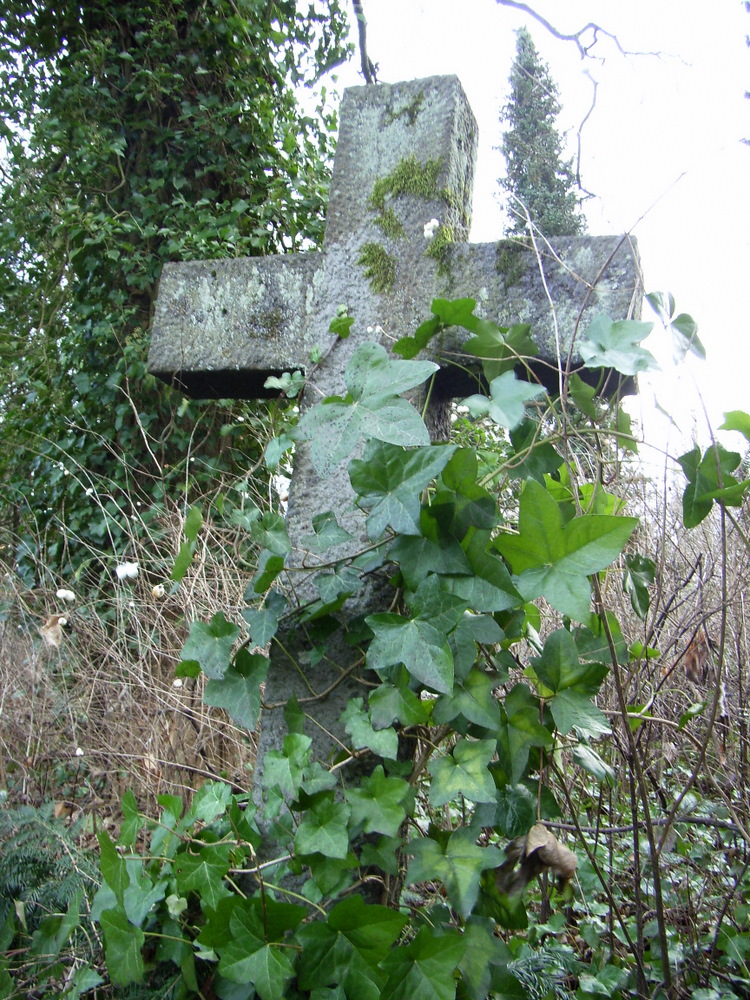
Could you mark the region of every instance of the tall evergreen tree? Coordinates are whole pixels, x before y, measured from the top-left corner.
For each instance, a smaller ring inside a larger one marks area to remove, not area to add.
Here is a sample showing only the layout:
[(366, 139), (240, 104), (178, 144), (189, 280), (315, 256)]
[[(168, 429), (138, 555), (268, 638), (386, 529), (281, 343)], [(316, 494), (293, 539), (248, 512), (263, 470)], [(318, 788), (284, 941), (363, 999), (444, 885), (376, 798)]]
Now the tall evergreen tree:
[(506, 125), (501, 148), (507, 162), (507, 174), (499, 183), (511, 197), (510, 212), (514, 220), (507, 235), (521, 235), (528, 229), (525, 214), (519, 214), (519, 206), (512, 203), (514, 197), (526, 208), (533, 223), (545, 236), (574, 235), (585, 231), (585, 220), (580, 212), (571, 161), (562, 158), (562, 139), (555, 125), (561, 108), (558, 89), (551, 76), (548, 67), (540, 57), (526, 27), (517, 31), (516, 54), (509, 79), (511, 86), (510, 99), (501, 112), (500, 121)]

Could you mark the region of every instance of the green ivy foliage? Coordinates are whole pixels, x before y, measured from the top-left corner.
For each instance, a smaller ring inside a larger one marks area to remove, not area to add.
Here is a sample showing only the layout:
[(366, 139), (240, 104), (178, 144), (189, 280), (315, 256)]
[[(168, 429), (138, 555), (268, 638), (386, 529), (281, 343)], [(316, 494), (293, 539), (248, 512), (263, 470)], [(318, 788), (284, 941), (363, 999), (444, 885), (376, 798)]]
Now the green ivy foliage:
[[(318, 574), (319, 602), (294, 609), (282, 594), (282, 576), (295, 571), (294, 551), (277, 514), (255, 523), (253, 537), (262, 547), (258, 573), (247, 590), (244, 629), (218, 612), (209, 623), (193, 622), (177, 674), (209, 677), (203, 700), (224, 707), (238, 725), (254, 730), (261, 710), (263, 682), (274, 662), (248, 648), (265, 645), (293, 622), (318, 622), (320, 640), (309, 656), (325, 656), (326, 641), (341, 627), (358, 646), (369, 697), (350, 697), (339, 719), (345, 736), (335, 760), (316, 760), (302, 705), (290, 697), (284, 713), (289, 732), (266, 755), (253, 797), (221, 783), (206, 784), (188, 804), (165, 794), (146, 850), (137, 850), (146, 821), (128, 792), (119, 842), (100, 834), (102, 885), (94, 902), (112, 983), (123, 985), (148, 978), (150, 963), (171, 964), (186, 996), (200, 995), (208, 981), (218, 997), (259, 996), (264, 1000), (372, 997), (392, 1000), (565, 994), (565, 972), (579, 976), (581, 994), (631, 995), (635, 970), (621, 954), (588, 970), (571, 957), (515, 942), (512, 932), (527, 927), (524, 887), (545, 869), (560, 878), (557, 903), (565, 902), (572, 855), (543, 822), (566, 815), (569, 790), (563, 762), (574, 761), (593, 784), (611, 784), (614, 774), (596, 747), (611, 726), (596, 704), (597, 692), (613, 668), (630, 660), (619, 625), (599, 600), (614, 565), (638, 615), (647, 614), (655, 564), (629, 547), (638, 521), (625, 513), (623, 502), (596, 484), (577, 484), (556, 450), (556, 424), (530, 384), (510, 387), (507, 406), (495, 389), (477, 408), (506, 433), (528, 421), (536, 429), (527, 451), (558, 455), (556, 467), (545, 473), (529, 460), (515, 519), (504, 517), (472, 447), (426, 444), (422, 420), (397, 393), (432, 377), (433, 363), (389, 358), (378, 344), (363, 344), (354, 352), (346, 373), (347, 396), (321, 400), (286, 435), (314, 443), (312, 459), (322, 476), (347, 461), (350, 481), (367, 523), (366, 551), (327, 561)], [(416, 332), (421, 347), (444, 328), (443, 316), (495, 347), (485, 363), (491, 374), (512, 354), (517, 333), (476, 318), (471, 299), (433, 302), (433, 317)], [(387, 610), (374, 610), (359, 627), (339, 615), (342, 606), (366, 582), (375, 548), (391, 573), (397, 596)], [(307, 545), (321, 554), (352, 538), (330, 510), (316, 515)], [(644, 324), (621, 325), (617, 362), (627, 370), (643, 361)], [(734, 504), (750, 485), (746, 482), (712, 492), (711, 502)], [(540, 599), (561, 613), (540, 637)], [(594, 320), (584, 342), (596, 344), (607, 318)], [(586, 397), (579, 424), (595, 423)], [(403, 338), (403, 355), (413, 355), (413, 338)], [(403, 736), (417, 749), (404, 760)]]
[[(55, 569), (77, 567), (87, 547), (120, 548), (119, 506), (125, 497), (158, 507), (163, 492), (184, 489), (186, 454), (196, 460), (190, 481), (197, 496), (215, 474), (257, 451), (252, 435), (221, 434), (232, 417), (223, 403), (199, 409), (146, 374), (147, 331), (163, 262), (278, 253), (321, 242), (335, 120), (321, 91), (316, 108), (302, 109), (292, 87), (315, 82), (323, 71), (346, 57), (346, 21), (339, 4), (223, 0), (210, 4), (164, 0), (24, 4), (10, 0), (0, 23), (0, 117), (6, 156), (0, 193), (0, 404), (4, 446), (0, 461), (0, 481), (6, 517), (21, 540), (20, 567), (33, 582), (37, 538), (47, 532), (46, 559)], [(109, 484), (109, 496), (95, 509), (85, 491), (101, 481)]]

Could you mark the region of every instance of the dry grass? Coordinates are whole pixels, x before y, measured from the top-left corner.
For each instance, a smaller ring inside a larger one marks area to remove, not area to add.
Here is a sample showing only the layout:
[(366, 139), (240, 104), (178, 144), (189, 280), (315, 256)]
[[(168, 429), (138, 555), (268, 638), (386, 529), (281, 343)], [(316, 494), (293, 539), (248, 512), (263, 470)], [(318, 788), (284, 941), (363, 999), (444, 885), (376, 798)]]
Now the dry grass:
[[(126, 558), (140, 567), (136, 579), (117, 579), (114, 560), (105, 566), (95, 554), (75, 584), (64, 581), (59, 585), (76, 593), (74, 603), (56, 596), (58, 587), (26, 590), (7, 566), (3, 575), (0, 596), (5, 611), (0, 629), (0, 783), (17, 802), (36, 803), (52, 797), (65, 800), (68, 808), (99, 806), (117, 811), (121, 795), (131, 787), (143, 809), (152, 813), (158, 793), (183, 793), (209, 779), (222, 778), (243, 789), (249, 786), (254, 755), (253, 735), (239, 730), (222, 710), (204, 706), (201, 695), (204, 678), (175, 679), (175, 671), (191, 621), (209, 619), (218, 611), (239, 625), (249, 572), (238, 555), (248, 547), (245, 531), (219, 521), (204, 523), (190, 569), (178, 587), (168, 577), (182, 541), (183, 513), (175, 508), (148, 525), (135, 521)], [(46, 642), (38, 629), (54, 614), (66, 617), (59, 648)]]

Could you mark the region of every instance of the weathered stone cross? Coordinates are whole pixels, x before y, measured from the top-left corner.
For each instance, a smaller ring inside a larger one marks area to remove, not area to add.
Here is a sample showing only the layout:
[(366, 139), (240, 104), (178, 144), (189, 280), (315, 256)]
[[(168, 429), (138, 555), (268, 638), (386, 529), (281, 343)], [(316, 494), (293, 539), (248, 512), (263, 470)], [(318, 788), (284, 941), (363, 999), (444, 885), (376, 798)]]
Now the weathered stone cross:
[[(428, 316), (433, 298), (477, 298), (479, 313), (503, 325), (528, 322), (543, 354), (538, 373), (549, 387), (554, 384), (578, 325), (602, 311), (619, 320), (638, 314), (641, 291), (636, 248), (617, 237), (574, 237), (555, 240), (554, 252), (510, 254), (496, 244), (467, 244), (477, 133), (474, 117), (457, 77), (435, 77), (401, 84), (354, 87), (345, 92), (322, 252), (166, 265), (159, 285), (148, 370), (188, 395), (199, 398), (258, 398), (277, 394), (263, 387), (268, 376), (309, 368), (313, 349), (332, 350), (305, 390), (303, 406), (344, 391), (343, 374), (354, 350), (365, 341), (379, 339), (384, 345), (413, 331)], [(363, 535), (345, 465), (325, 480), (312, 467), (307, 443), (299, 445), (295, 454), (287, 522), (296, 566), (314, 566), (319, 559), (301, 550), (301, 539), (312, 534), (311, 518), (331, 509), (356, 537)], [(350, 696), (364, 693), (349, 677), (326, 700), (309, 705), (320, 732), (310, 732), (322, 757), (334, 746), (325, 731), (342, 732), (336, 721)], [(266, 688), (267, 702), (284, 702), (294, 691), (301, 700), (311, 694), (297, 668), (284, 655), (274, 656)], [(352, 652), (343, 641), (333, 654), (310, 670), (307, 679), (315, 691), (326, 690), (352, 662)], [(280, 746), (285, 730), (279, 713), (264, 713), (258, 761), (269, 747)], [(342, 304), (355, 319), (349, 338), (337, 342), (328, 325)], [(300, 603), (318, 596), (310, 577), (295, 576), (295, 592)], [(372, 594), (360, 597), (352, 615), (374, 611)], [(431, 241), (424, 229), (435, 218), (441, 226)], [(465, 385), (454, 390), (465, 396)]]

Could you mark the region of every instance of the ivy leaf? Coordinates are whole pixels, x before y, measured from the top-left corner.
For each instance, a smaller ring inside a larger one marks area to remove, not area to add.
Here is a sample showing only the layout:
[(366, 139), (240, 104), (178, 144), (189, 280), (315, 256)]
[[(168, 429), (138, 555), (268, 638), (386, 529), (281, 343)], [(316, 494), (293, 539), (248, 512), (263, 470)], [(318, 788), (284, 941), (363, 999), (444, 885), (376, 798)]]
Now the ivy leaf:
[(230, 663), (232, 646), (240, 633), (239, 627), (227, 621), (222, 612), (217, 612), (208, 624), (197, 622), (191, 623), (189, 635), (181, 651), (181, 661), (197, 661), (200, 665), (201, 669), (209, 678), (222, 679)]
[(335, 802), (333, 794), (323, 793), (305, 812), (295, 834), (295, 849), (300, 854), (310, 854), (319, 853), (331, 858), (344, 859), (349, 852), (349, 841), (347, 827), (351, 811), (350, 806), (342, 802)]
[[(496, 921), (473, 915), (467, 922), (463, 930), (464, 953), (459, 964), (464, 986), (469, 1000), (484, 1000), (489, 995), (492, 975), (492, 966), (505, 966), (511, 957), (509, 949), (495, 934)], [(504, 1000), (510, 1000), (509, 996), (503, 992)]]
[(321, 552), (350, 540), (353, 536), (338, 524), (335, 513), (330, 510), (313, 516), (312, 523), (314, 534), (310, 536), (305, 536), (302, 540), (302, 544), (308, 551)]
[(362, 779), (359, 787), (353, 787), (345, 792), (346, 798), (351, 807), (351, 823), (354, 828), (361, 826), (365, 834), (377, 832), (394, 838), (407, 813), (403, 804), (411, 795), (411, 786), (401, 777), (386, 777), (382, 765), (378, 765), (370, 775)]
[(430, 789), (430, 800), (433, 806), (437, 807), (457, 799), (461, 795), (472, 802), (494, 802), (496, 789), (488, 768), (489, 763), (496, 751), (496, 740), (473, 740), (459, 739), (451, 753), (432, 759), (427, 767), (433, 777)]
[(719, 426), (719, 429), (731, 431), (737, 431), (742, 434), (750, 443), (750, 414), (739, 410), (724, 412), (724, 423)]
[(539, 701), (533, 697), (527, 684), (519, 683), (514, 686), (506, 697), (501, 709), (502, 720), (497, 743), (499, 766), (504, 773), (502, 784), (508, 783), (515, 785), (519, 783), (526, 769), (530, 747), (550, 747), (553, 742), (552, 734), (539, 720), (540, 712)]
[(532, 659), (533, 669), (540, 681), (553, 692), (554, 696), (549, 702), (552, 715), (561, 734), (566, 735), (574, 727), (580, 734), (594, 737), (609, 733), (610, 729), (605, 716), (589, 699), (597, 692), (609, 669), (602, 663), (580, 663), (576, 642), (567, 630), (559, 629), (547, 636), (541, 657)]
[(506, 567), (502, 560), (487, 550), (489, 534), (475, 530), (464, 544), (464, 550), (472, 568), (472, 574), (468, 576), (444, 576), (441, 583), (451, 594), (464, 600), (467, 606), (477, 612), (490, 613), (507, 610), (523, 604), (523, 599), (513, 583)]
[(396, 721), (403, 726), (423, 725), (429, 722), (431, 703), (422, 701), (408, 686), (408, 671), (404, 668), (400, 676), (394, 678), (394, 683), (382, 684), (372, 692), (369, 698), (369, 708), (373, 726), (376, 730), (388, 728)]
[(391, 837), (381, 836), (374, 842), (370, 838), (362, 847), (360, 854), (360, 861), (361, 865), (373, 866), (390, 875), (397, 875), (400, 869), (400, 860), (399, 856), (402, 843), (401, 837)]
[(253, 521), (250, 530), (251, 538), (262, 548), (275, 555), (284, 556), (291, 552), (292, 546), (287, 530), (286, 522), (283, 516), (271, 511), (267, 511), (258, 519)]
[(537, 802), (526, 787), (521, 784), (516, 785), (508, 785), (498, 790), (494, 820), (490, 825), (496, 826), (503, 835), (509, 839), (526, 834), (536, 820)]
[(276, 555), (267, 550), (262, 551), (258, 560), (258, 571), (251, 581), (252, 589), (255, 594), (264, 594), (272, 585), (284, 568), (285, 558), (281, 555)]
[(264, 458), (267, 469), (272, 472), (276, 469), (284, 453), (290, 450), (294, 447), (294, 441), (288, 434), (283, 433), (277, 437), (272, 438), (265, 449)]
[(702, 458), (697, 446), (677, 459), (689, 481), (683, 495), (683, 520), (686, 527), (695, 527), (710, 513), (714, 500), (729, 506), (741, 506), (750, 485), (750, 479), (740, 482), (731, 474), (741, 462), (741, 456), (735, 452), (729, 452), (718, 443), (707, 449)]
[(590, 747), (580, 742), (573, 750), (573, 759), (597, 780), (601, 782), (606, 782), (614, 788), (615, 783), (615, 773), (611, 766), (604, 762), (600, 756)]
[(528, 480), (520, 499), (519, 534), (501, 536), (494, 543), (518, 575), (517, 585), (527, 601), (542, 596), (559, 611), (579, 620), (585, 620), (589, 613), (591, 591), (588, 576), (603, 570), (619, 555), (637, 524), (637, 519), (610, 515), (584, 515), (574, 518), (564, 525), (561, 510), (550, 494), (536, 481)]
[(666, 328), (672, 331), (675, 357), (680, 362), (689, 350), (702, 360), (706, 359), (706, 352), (697, 334), (698, 326), (691, 316), (683, 313), (674, 317), (675, 301), (672, 295), (668, 293), (654, 292), (646, 295), (647, 300), (655, 311)]
[(594, 401), (596, 394), (596, 388), (585, 383), (578, 374), (573, 373), (569, 376), (568, 383), (568, 390), (570, 395), (578, 409), (586, 416), (593, 420), (597, 417), (596, 407)]
[[(471, 575), (471, 567), (456, 537), (446, 536), (433, 540), (422, 535), (408, 535), (400, 534), (390, 547), (389, 556), (398, 564), (407, 587), (411, 590), (416, 590), (424, 579), (431, 573), (462, 575)], [(420, 523), (425, 519), (421, 517)]]
[[(266, 932), (262, 920), (254, 909), (237, 906), (232, 910), (226, 942), (221, 948), (220, 973), (232, 982), (252, 985), (263, 1000), (283, 1000), (294, 971), (288, 949), (266, 942)], [(269, 937), (281, 937), (283, 933), (283, 927), (269, 928)], [(295, 916), (295, 923), (300, 918)]]
[(585, 695), (573, 689), (569, 689), (559, 693), (550, 701), (550, 709), (556, 725), (561, 735), (567, 735), (573, 728), (581, 736), (593, 738), (609, 734), (611, 730), (606, 717), (596, 705)]
[(562, 464), (562, 458), (550, 443), (539, 437), (539, 423), (530, 419), (524, 419), (510, 431), (510, 440), (513, 451), (508, 457), (506, 467), (508, 475), (513, 479), (533, 478), (543, 484), (547, 475), (555, 475)]
[(228, 959), (223, 955), (218, 968), (227, 979), (244, 984), (250, 983), (262, 1000), (284, 1000), (287, 994), (286, 989), (295, 974), (289, 950), (278, 945), (264, 944), (254, 952), (237, 954), (238, 942), (232, 938), (226, 950), (230, 954)]
[(445, 590), (439, 575), (431, 574), (421, 582), (416, 591), (408, 595), (409, 604), (415, 617), (430, 622), (441, 634), (449, 635), (462, 620), (467, 609), (466, 602)]
[(475, 833), (469, 827), (459, 827), (441, 843), (429, 836), (409, 841), (405, 851), (413, 856), (407, 871), (407, 884), (438, 879), (443, 882), (451, 905), (465, 918), (469, 916), (477, 900), (481, 874), (485, 869), (497, 867), (502, 861), (502, 854), (495, 847), (481, 848), (475, 842)]
[(367, 652), (367, 666), (373, 670), (386, 671), (390, 667), (403, 664), (414, 679), (440, 693), (450, 693), (453, 685), (453, 660), (449, 646), (444, 636), (429, 622), (418, 619), (407, 619), (394, 613), (379, 613), (366, 617), (366, 623), (373, 631), (374, 637)]
[(259, 608), (249, 607), (242, 610), (242, 615), (249, 627), (252, 643), (257, 646), (264, 647), (272, 640), (278, 630), (279, 624), (278, 617), (275, 610), (270, 607)]
[(503, 427), (514, 428), (520, 423), (525, 414), (525, 402), (546, 393), (544, 387), (519, 380), (512, 370), (495, 377), (490, 384), (490, 399), (478, 393), (462, 400), (462, 404), (467, 406), (472, 416), (476, 418), (488, 416), (496, 423)]
[(243, 647), (238, 651), (233, 664), (228, 667), (220, 680), (209, 680), (203, 695), (203, 702), (209, 706), (224, 708), (235, 722), (251, 732), (255, 729), (259, 715), (261, 702), (260, 687), (267, 674), (270, 663), (268, 658), (259, 654), (251, 654)]
[(331, 397), (303, 414), (294, 432), (296, 440), (311, 440), (311, 457), (316, 470), (323, 476), (329, 475), (351, 452), (362, 437), (370, 437), (394, 444), (410, 446), (425, 446), (429, 444), (429, 435), (422, 419), (412, 405), (399, 394), (422, 383), (438, 369), (437, 364), (425, 361), (400, 361), (391, 359), (383, 347), (374, 343), (364, 343), (354, 353), (344, 374), (349, 396), (345, 399)]
[(591, 368), (612, 368), (624, 375), (635, 375), (641, 372), (659, 369), (655, 359), (648, 351), (638, 345), (653, 329), (653, 323), (629, 320), (612, 321), (606, 314), (600, 314), (590, 323), (585, 339), (579, 342), (578, 349), (586, 367)]
[(384, 959), (409, 918), (399, 912), (384, 906), (366, 904), (361, 896), (354, 895), (337, 904), (329, 913), (327, 921), (316, 921), (301, 927), (296, 936), (302, 946), (298, 967), (298, 980), (301, 990), (312, 990), (332, 984), (343, 985), (349, 997), (361, 997), (365, 1000), (377, 1000), (386, 977), (378, 968), (379, 963)]
[(498, 683), (498, 678), (479, 669), (471, 669), (464, 680), (456, 678), (453, 693), (449, 695), (441, 695), (435, 705), (433, 716), (436, 723), (441, 724), (452, 721), (460, 713), (466, 720), (484, 728), (494, 731), (500, 726), (500, 709), (493, 692)]
[(465, 943), (456, 931), (438, 934), (423, 926), (410, 944), (394, 949), (381, 966), (389, 975), (381, 996), (381, 1000), (453, 1000), (456, 993), (455, 969), (463, 957)]
[(229, 869), (231, 862), (232, 844), (202, 844), (197, 855), (184, 851), (177, 855), (173, 863), (177, 889), (181, 895), (186, 895), (191, 891), (196, 891), (206, 905), (215, 908), (222, 899), (232, 895), (222, 882)]
[(329, 331), (337, 335), (342, 339), (346, 339), (350, 336), (351, 328), (354, 322), (354, 317), (342, 312), (340, 312), (331, 322), (329, 326)]
[(114, 894), (116, 899), (120, 906), (124, 906), (124, 894), (130, 883), (130, 878), (125, 860), (116, 849), (106, 830), (101, 830), (97, 835), (100, 848), (100, 865), (103, 878)]
[(576, 643), (570, 633), (565, 629), (558, 629), (550, 634), (545, 641), (542, 655), (531, 660), (535, 672), (540, 681), (555, 694), (571, 688), (579, 691), (586, 696), (591, 696), (597, 692), (602, 681), (609, 671), (603, 663), (581, 663)]
[[(343, 566), (331, 572), (325, 572), (317, 574), (314, 581), (323, 605), (315, 610), (314, 617), (320, 617), (324, 612), (329, 613), (339, 608), (347, 598), (357, 591), (362, 585), (362, 577), (358, 571), (349, 566)], [(307, 616), (304, 620), (310, 620)]]
[(380, 441), (368, 442), (363, 459), (354, 459), (350, 464), (350, 478), (353, 489), (360, 497), (359, 505), (370, 512), (367, 520), (368, 534), (373, 539), (380, 537), (389, 524), (397, 534), (418, 535), (420, 530), (421, 493), (442, 470), (455, 450), (454, 445), (436, 445), (410, 450)]
[(206, 824), (212, 823), (216, 818), (225, 814), (232, 800), (232, 795), (230, 786), (224, 782), (218, 781), (206, 782), (194, 795), (192, 803), (179, 824), (178, 831), (184, 832), (197, 821)]
[(312, 740), (306, 735), (299, 733), (290, 733), (285, 736), (281, 750), (269, 750), (265, 755), (263, 770), (263, 783), (266, 788), (278, 787), (288, 800), (296, 797), (303, 779), (304, 769), (309, 763)]
[(272, 388), (284, 393), (285, 396), (290, 399), (295, 398), (305, 386), (305, 377), (299, 369), (292, 372), (284, 371), (280, 377), (274, 376), (268, 376), (264, 382), (264, 388)]
[(394, 760), (398, 758), (398, 736), (395, 730), (391, 728), (383, 728), (378, 731), (374, 729), (368, 711), (364, 709), (364, 698), (350, 698), (345, 709), (340, 716), (340, 721), (344, 724), (345, 730), (351, 737), (355, 749), (368, 748), (381, 757)]
[(624, 561), (625, 568), (622, 585), (624, 593), (629, 596), (633, 610), (641, 620), (645, 620), (650, 606), (650, 596), (648, 588), (654, 583), (656, 570), (654, 561), (637, 553), (625, 554)]
[(144, 964), (141, 951), (145, 941), (145, 935), (143, 931), (129, 922), (124, 912), (117, 910), (106, 910), (100, 914), (99, 920), (104, 936), (105, 954), (108, 976), (115, 985), (122, 986), (141, 981), (144, 973)]

